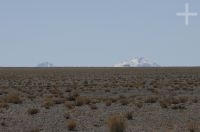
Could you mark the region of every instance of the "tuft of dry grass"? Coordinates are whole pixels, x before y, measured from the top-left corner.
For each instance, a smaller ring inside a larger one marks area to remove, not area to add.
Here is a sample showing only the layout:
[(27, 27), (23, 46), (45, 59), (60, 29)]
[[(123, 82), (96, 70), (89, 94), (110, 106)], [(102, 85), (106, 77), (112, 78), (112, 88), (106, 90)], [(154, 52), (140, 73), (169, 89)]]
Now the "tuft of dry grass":
[(105, 91), (106, 93), (110, 92), (110, 89), (105, 89)]
[(48, 97), (44, 99), (43, 102), (43, 106), (47, 109), (48, 109), (54, 105), (54, 102), (52, 98)]
[(145, 99), (145, 103), (156, 103), (158, 99), (158, 97), (156, 96), (150, 96)]
[(28, 114), (31, 115), (37, 114), (39, 111), (38, 109), (34, 108), (29, 108), (27, 111)]
[(22, 103), (22, 100), (17, 93), (13, 92), (9, 93), (5, 98), (5, 100), (9, 103), (19, 104)]
[(74, 104), (73, 104), (70, 102), (66, 101), (64, 105), (66, 106), (64, 107), (67, 107), (69, 109), (73, 109), (74, 108)]
[(66, 101), (62, 98), (54, 98), (53, 100), (55, 104), (62, 104)]
[(114, 115), (108, 118), (108, 126), (109, 132), (125, 132), (126, 126), (126, 122), (124, 118), (118, 115)]
[(69, 101), (74, 101), (79, 95), (80, 94), (76, 91), (74, 91), (70, 93), (69, 94), (67, 98)]
[(89, 104), (90, 102), (90, 101), (87, 97), (79, 96), (78, 96), (75, 101), (75, 105), (77, 106), (81, 106), (85, 104)]
[(133, 115), (132, 112), (127, 112), (125, 115), (125, 116), (128, 120), (132, 120), (133, 119)]
[(169, 99), (165, 98), (163, 100), (162, 98), (159, 102), (160, 106), (163, 108), (168, 108), (170, 105), (171, 104)]
[(64, 114), (65, 119), (69, 119), (70, 117), (70, 113), (67, 112), (65, 113)]
[(143, 102), (139, 101), (141, 102), (136, 102), (135, 104), (138, 108), (142, 108), (143, 106)]
[(198, 123), (194, 122), (189, 122), (187, 125), (187, 127), (189, 131), (190, 132), (199, 132), (200, 131), (200, 127)]
[(96, 110), (97, 108), (98, 107), (94, 104), (91, 104), (90, 107), (92, 110)]
[(111, 106), (112, 102), (111, 100), (108, 100), (105, 102), (106, 106)]
[(121, 105), (128, 105), (129, 104), (128, 99), (124, 99), (120, 100)]
[(0, 101), (0, 108), (8, 108), (9, 106), (6, 101), (5, 102), (2, 98)]
[(70, 119), (69, 121), (68, 119), (67, 126), (68, 130), (73, 131), (74, 131), (77, 125), (76, 121), (74, 119)]

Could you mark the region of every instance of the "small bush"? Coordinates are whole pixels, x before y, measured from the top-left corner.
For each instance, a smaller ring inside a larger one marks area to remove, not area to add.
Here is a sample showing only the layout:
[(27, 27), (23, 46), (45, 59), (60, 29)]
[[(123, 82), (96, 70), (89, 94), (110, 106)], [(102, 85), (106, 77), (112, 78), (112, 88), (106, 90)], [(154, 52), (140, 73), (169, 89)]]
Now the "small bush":
[(72, 131), (75, 130), (77, 124), (75, 120), (71, 119), (70, 119), (67, 124), (67, 126), (68, 130)]
[(29, 108), (27, 111), (29, 115), (33, 115), (38, 113), (40, 111), (38, 109), (34, 108)]
[(136, 102), (135, 104), (138, 108), (142, 108), (143, 106), (143, 102)]
[(70, 92), (67, 98), (69, 101), (74, 101), (79, 95), (80, 94), (76, 91), (75, 91), (71, 93)]
[(22, 101), (18, 94), (13, 92), (11, 93), (9, 93), (6, 97), (6, 101), (9, 103), (19, 104), (23, 102)]
[(182, 110), (187, 108), (182, 104), (172, 104), (171, 107), (171, 109), (177, 110), (178, 109)]
[(108, 122), (108, 126), (109, 132), (125, 132), (126, 127), (126, 123), (124, 119), (125, 118), (120, 117), (122, 116), (116, 115), (112, 115), (114, 116), (109, 117)]
[(9, 106), (5, 100), (4, 102), (3, 98), (1, 101), (0, 99), (0, 108), (8, 108)]
[(128, 103), (129, 103), (127, 99), (123, 99), (121, 100), (120, 101), (121, 105), (128, 105)]
[(48, 109), (55, 104), (54, 103), (54, 102), (52, 98), (45, 98), (43, 102), (43, 106), (47, 109)]
[(194, 97), (193, 99), (192, 97), (192, 102), (194, 103), (198, 103), (198, 97)]
[(85, 97), (80, 96), (76, 98), (75, 102), (76, 106), (81, 106), (85, 104), (89, 104), (90, 102), (90, 100), (89, 99)]
[(62, 98), (54, 98), (53, 100), (54, 104), (62, 104), (66, 101)]
[(90, 105), (90, 107), (92, 110), (96, 110), (97, 108), (98, 107), (94, 104)]
[(108, 100), (105, 102), (106, 106), (111, 106), (112, 102), (111, 100)]
[(110, 89), (105, 89), (106, 94), (108, 92), (110, 92)]
[(69, 102), (65, 102), (65, 106), (69, 109), (73, 109), (74, 108), (74, 104), (73, 104)]
[(132, 120), (133, 119), (133, 115), (132, 112), (127, 112), (125, 115), (125, 116), (128, 120)]
[(163, 99), (159, 101), (160, 106), (163, 108), (168, 108), (170, 105), (170, 100), (168, 99)]
[(156, 96), (150, 96), (145, 99), (145, 103), (156, 103), (158, 99), (158, 97)]
[(180, 103), (186, 103), (188, 101), (188, 97), (186, 96), (179, 96), (179, 99)]
[(198, 123), (194, 122), (189, 122), (187, 125), (187, 127), (189, 131), (190, 132), (199, 132), (200, 131), (200, 127)]
[(70, 115), (67, 111), (64, 115), (65, 119), (69, 119), (70, 117)]

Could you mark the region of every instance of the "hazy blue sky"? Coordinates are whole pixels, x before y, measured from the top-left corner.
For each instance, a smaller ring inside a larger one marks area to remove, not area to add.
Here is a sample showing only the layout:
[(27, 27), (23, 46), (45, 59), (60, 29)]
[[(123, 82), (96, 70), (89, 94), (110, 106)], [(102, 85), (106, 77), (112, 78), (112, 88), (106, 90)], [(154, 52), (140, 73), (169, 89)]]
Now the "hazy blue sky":
[[(156, 62), (161, 65), (168, 66), (183, 65), (187, 66), (194, 65), (200, 65), (200, 0), (142, 0), (0, 0), (0, 66), (34, 66), (40, 62), (47, 61), (59, 66), (111, 66), (114, 64), (133, 57), (146, 57)], [(198, 17), (189, 17), (189, 26), (185, 26), (185, 17), (176, 17), (176, 12), (185, 12), (185, 3), (189, 3), (189, 11), (198, 13)]]

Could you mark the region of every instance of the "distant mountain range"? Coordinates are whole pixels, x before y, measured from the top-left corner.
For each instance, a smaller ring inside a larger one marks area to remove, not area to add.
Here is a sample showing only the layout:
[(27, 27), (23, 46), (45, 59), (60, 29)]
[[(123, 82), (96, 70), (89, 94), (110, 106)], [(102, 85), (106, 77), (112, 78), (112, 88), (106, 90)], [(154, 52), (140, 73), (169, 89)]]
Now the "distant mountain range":
[(156, 63), (152, 61), (147, 58), (143, 57), (136, 57), (129, 60), (125, 61), (124, 61), (120, 63), (114, 65), (114, 67), (157, 67), (161, 66)]
[(43, 62), (39, 64), (35, 67), (53, 67), (55, 66), (51, 63), (47, 62)]
[[(120, 63), (113, 65), (113, 67), (159, 67), (161, 66), (156, 63), (152, 61), (147, 58), (143, 57), (136, 57), (134, 58), (133, 58), (129, 60), (123, 61)], [(51, 63), (47, 61), (48, 62), (43, 62), (37, 65), (36, 67), (57, 67)]]

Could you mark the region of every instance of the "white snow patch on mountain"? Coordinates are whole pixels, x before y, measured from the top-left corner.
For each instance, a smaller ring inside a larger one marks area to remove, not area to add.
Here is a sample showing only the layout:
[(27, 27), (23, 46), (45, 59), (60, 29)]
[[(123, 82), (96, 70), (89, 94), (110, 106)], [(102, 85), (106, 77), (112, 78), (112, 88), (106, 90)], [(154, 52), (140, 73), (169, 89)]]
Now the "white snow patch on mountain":
[(147, 58), (143, 57), (136, 57), (129, 60), (125, 61), (124, 61), (120, 63), (114, 65), (114, 67), (158, 67), (160, 66), (156, 63), (152, 61)]
[(35, 67), (53, 67), (55, 66), (51, 63), (47, 62), (43, 62), (39, 64)]

